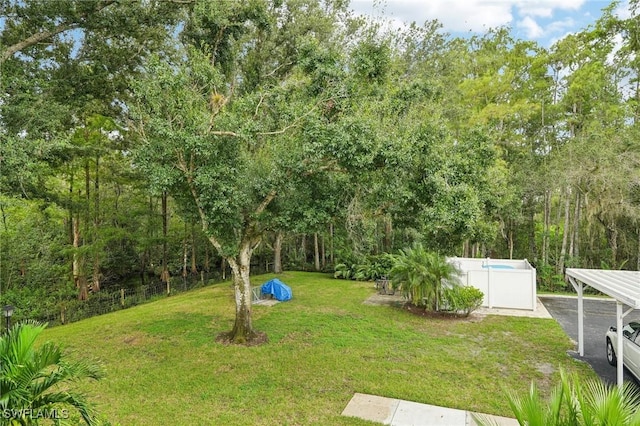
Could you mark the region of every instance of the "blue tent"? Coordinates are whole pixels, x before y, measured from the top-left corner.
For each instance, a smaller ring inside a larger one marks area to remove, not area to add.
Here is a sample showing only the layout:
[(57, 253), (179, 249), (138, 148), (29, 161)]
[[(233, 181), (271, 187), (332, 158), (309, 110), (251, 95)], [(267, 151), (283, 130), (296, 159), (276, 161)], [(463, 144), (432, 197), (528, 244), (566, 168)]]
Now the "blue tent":
[(264, 294), (270, 294), (274, 296), (277, 300), (282, 301), (286, 301), (292, 299), (292, 292), (291, 288), (286, 285), (277, 278), (268, 281), (261, 286), (261, 292)]

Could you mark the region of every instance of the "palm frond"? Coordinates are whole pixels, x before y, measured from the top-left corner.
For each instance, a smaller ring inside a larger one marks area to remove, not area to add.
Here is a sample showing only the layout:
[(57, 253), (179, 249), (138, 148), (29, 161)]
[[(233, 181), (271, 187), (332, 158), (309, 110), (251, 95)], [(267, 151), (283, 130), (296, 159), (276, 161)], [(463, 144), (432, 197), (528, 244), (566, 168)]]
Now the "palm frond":
[[(60, 348), (49, 341), (37, 348), (33, 345), (47, 325), (32, 321), (15, 324), (4, 336), (0, 337), (0, 408), (12, 410), (17, 413), (25, 409), (51, 409), (57, 407), (67, 407), (75, 409), (89, 425), (97, 424), (95, 413), (83, 395), (67, 389), (69, 383), (85, 379), (100, 379), (103, 375), (102, 367), (87, 360), (75, 361), (67, 360)], [(22, 424), (24, 419), (12, 419)]]

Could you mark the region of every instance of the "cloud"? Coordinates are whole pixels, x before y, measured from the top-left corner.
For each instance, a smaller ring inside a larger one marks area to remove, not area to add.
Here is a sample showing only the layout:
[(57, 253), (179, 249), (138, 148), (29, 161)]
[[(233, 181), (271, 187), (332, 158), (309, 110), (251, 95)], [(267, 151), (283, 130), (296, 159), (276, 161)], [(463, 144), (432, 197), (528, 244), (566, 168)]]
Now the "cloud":
[[(385, 0), (352, 0), (351, 6), (356, 12), (375, 17), (383, 16), (395, 20), (408, 23), (414, 21), (419, 24), (436, 19), (442, 23), (446, 31), (453, 32), (483, 32), (490, 28), (514, 24), (514, 15), (521, 17), (520, 25), (537, 34), (538, 29), (533, 26), (531, 21), (536, 18), (552, 18), (556, 12), (574, 12), (580, 10), (587, 0)], [(530, 19), (524, 22), (527, 16)]]
[(544, 17), (548, 18), (552, 17), (555, 11), (577, 11), (583, 6), (586, 0), (511, 0), (513, 1), (503, 0), (508, 3), (512, 3), (518, 10), (519, 14), (529, 16)]
[(621, 19), (628, 19), (632, 17), (630, 4), (628, 0), (621, 2), (615, 10), (613, 14)]
[(489, 2), (482, 0), (437, 0), (426, 2), (425, 8), (432, 19), (436, 18), (442, 22), (445, 28), (454, 31), (484, 31), (488, 29), (510, 24), (513, 18), (511, 5), (507, 2)]
[(553, 33), (553, 34), (565, 32), (566, 33), (570, 32), (575, 29), (578, 24), (573, 18), (569, 17), (561, 20), (557, 20), (550, 23), (545, 26), (546, 33)]
[[(351, 8), (357, 13), (376, 19), (381, 19), (387, 22), (387, 28), (399, 28), (413, 21), (420, 25), (427, 21), (437, 20), (442, 24), (444, 32), (459, 36), (464, 33), (471, 34), (486, 33), (487, 29), (507, 26), (512, 28), (514, 37), (535, 40), (542, 45), (548, 46), (563, 36), (585, 27), (600, 16), (599, 11), (609, 4), (609, 0), (351, 0)], [(629, 12), (628, 4), (630, 0), (621, 0), (621, 6), (615, 10), (619, 16), (627, 16)]]
[(373, 4), (378, 3), (371, 0), (352, 0), (351, 6), (356, 12), (374, 16), (374, 17), (383, 15), (387, 17), (405, 22), (414, 22), (421, 24), (427, 21), (436, 19), (442, 23), (446, 31), (459, 32), (464, 32), (468, 31), (481, 32), (491, 28), (510, 24), (514, 18), (511, 12), (513, 1), (461, 0), (390, 0), (377, 9)]
[(526, 33), (528, 38), (534, 39), (538, 39), (544, 35), (544, 31), (540, 25), (533, 19), (529, 16), (527, 16), (516, 24), (517, 27), (523, 29)]

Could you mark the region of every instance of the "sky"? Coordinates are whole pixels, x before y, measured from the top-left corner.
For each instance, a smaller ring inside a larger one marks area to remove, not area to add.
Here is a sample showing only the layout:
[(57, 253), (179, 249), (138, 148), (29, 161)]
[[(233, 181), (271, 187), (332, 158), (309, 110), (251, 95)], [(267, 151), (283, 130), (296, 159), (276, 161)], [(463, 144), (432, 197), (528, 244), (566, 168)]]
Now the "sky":
[[(508, 26), (512, 28), (512, 34), (519, 39), (535, 41), (545, 47), (549, 47), (556, 41), (569, 34), (578, 32), (596, 21), (601, 15), (601, 10), (609, 5), (612, 1), (604, 0), (351, 0), (351, 8), (357, 13), (371, 17), (391, 20), (393, 26), (399, 26), (414, 21), (419, 24), (436, 19), (443, 24), (443, 31), (455, 36), (463, 36), (483, 33), (490, 28)], [(623, 17), (629, 17), (628, 0), (623, 0), (617, 10), (617, 14)]]

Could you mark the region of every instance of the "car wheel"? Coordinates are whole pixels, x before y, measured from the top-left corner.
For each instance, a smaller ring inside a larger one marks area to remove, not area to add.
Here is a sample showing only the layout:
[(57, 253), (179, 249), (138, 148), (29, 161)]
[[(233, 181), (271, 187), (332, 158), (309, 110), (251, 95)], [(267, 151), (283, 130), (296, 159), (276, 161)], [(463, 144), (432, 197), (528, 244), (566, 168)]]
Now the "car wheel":
[(607, 353), (607, 360), (610, 365), (615, 366), (617, 365), (617, 360), (613, 346), (611, 340), (607, 338), (607, 343), (606, 347)]

